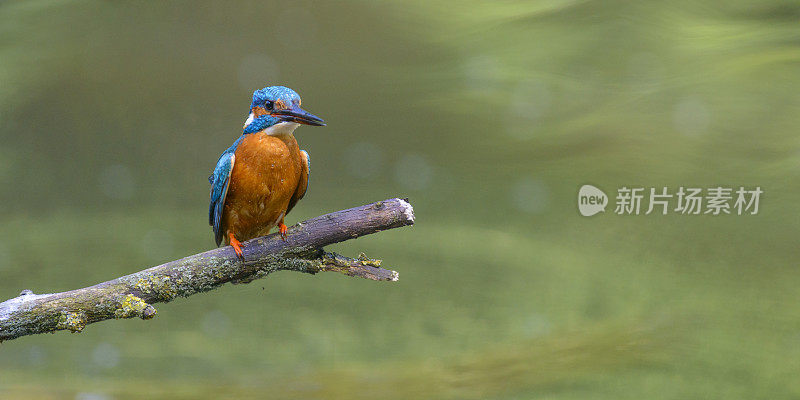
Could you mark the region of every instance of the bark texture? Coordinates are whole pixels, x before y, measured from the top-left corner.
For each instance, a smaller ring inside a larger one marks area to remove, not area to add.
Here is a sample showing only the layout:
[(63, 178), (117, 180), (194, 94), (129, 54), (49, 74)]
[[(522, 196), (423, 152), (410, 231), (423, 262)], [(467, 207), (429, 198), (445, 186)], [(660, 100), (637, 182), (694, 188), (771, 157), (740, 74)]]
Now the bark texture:
[(227, 283), (246, 283), (280, 270), (287, 270), (314, 274), (318, 272), (338, 272), (350, 276), (381, 281), (398, 281), (398, 273), (380, 267), (380, 261), (362, 255), (355, 259), (324, 251), (325, 246), (381, 231), (414, 224), (413, 208), (406, 200), (394, 198), (313, 218), (289, 228), (285, 242), (276, 234), (253, 239), (243, 244), (245, 262), (238, 260), (232, 248), (228, 246), (190, 256), (92, 286), (59, 293), (37, 294), (25, 289), (19, 296), (0, 303), (0, 342), (28, 335), (66, 330), (79, 333), (86, 325), (109, 319), (138, 317), (146, 320), (154, 317), (158, 311), (151, 305), (210, 290)]

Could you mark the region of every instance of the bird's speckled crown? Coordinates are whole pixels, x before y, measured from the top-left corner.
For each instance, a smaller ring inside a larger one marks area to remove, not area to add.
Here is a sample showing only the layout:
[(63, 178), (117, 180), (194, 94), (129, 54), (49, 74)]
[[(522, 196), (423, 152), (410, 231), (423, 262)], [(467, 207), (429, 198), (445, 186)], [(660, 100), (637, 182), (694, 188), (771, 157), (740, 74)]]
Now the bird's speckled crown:
[(299, 105), (301, 100), (297, 92), (287, 87), (281, 86), (272, 86), (254, 91), (251, 104), (251, 108), (262, 105), (267, 101), (275, 101), (280, 100), (287, 104), (295, 103)]

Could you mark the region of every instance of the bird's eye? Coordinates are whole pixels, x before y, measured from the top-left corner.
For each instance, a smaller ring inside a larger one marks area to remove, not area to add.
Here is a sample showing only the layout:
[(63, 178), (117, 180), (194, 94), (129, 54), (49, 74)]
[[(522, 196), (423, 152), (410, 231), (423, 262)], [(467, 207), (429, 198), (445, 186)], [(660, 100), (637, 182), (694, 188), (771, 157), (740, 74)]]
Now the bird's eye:
[(265, 102), (265, 105), (266, 109), (271, 110), (274, 108), (274, 102), (269, 100)]

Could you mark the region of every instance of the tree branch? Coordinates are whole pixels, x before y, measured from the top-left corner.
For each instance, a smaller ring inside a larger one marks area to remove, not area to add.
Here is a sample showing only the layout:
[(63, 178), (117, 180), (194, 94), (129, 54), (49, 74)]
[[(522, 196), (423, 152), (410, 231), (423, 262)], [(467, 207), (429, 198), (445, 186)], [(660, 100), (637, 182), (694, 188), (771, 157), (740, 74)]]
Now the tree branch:
[(381, 231), (414, 224), (413, 208), (407, 201), (396, 198), (316, 217), (289, 228), (285, 242), (276, 234), (249, 240), (243, 244), (245, 262), (238, 260), (232, 248), (228, 246), (201, 253), (92, 286), (60, 293), (37, 294), (25, 289), (18, 297), (0, 303), (0, 341), (9, 340), (28, 335), (65, 330), (80, 332), (86, 325), (109, 319), (138, 317), (148, 320), (156, 315), (156, 309), (150, 304), (169, 301), (213, 289), (226, 283), (247, 283), (281, 269), (314, 274), (329, 271), (373, 280), (388, 281), (399, 280), (396, 272), (380, 268), (380, 260), (369, 259), (362, 254), (355, 259), (323, 251), (325, 246)]

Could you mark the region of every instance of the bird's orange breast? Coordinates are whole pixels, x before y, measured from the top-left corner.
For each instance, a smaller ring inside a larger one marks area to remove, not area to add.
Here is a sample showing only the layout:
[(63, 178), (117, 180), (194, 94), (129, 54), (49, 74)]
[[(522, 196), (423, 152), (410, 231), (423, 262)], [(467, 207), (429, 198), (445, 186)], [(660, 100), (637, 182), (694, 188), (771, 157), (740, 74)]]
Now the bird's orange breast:
[(235, 159), (223, 212), (222, 227), (224, 233), (231, 232), (238, 240), (242, 241), (267, 234), (271, 228), (275, 227), (285, 214), (290, 200), (298, 187), (303, 169), (299, 147), (293, 135), (287, 134), (273, 136), (261, 132), (246, 135), (235, 151)]

